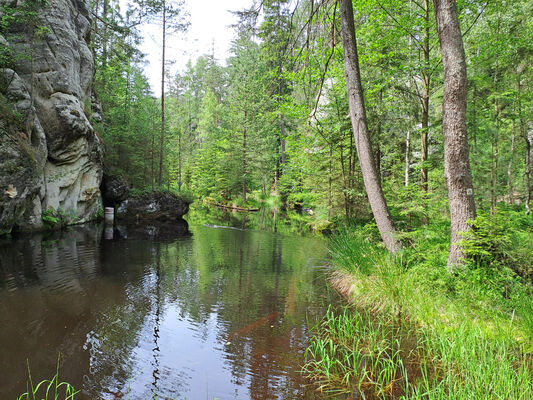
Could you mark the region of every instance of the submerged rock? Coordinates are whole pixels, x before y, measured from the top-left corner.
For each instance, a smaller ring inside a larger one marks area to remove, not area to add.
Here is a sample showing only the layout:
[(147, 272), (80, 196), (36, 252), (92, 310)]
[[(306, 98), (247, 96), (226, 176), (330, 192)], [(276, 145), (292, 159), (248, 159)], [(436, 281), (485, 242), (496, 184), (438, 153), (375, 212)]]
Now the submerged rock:
[(188, 212), (191, 201), (169, 192), (153, 192), (132, 197), (122, 202), (117, 210), (117, 218), (128, 219), (165, 221), (176, 220), (180, 218)]

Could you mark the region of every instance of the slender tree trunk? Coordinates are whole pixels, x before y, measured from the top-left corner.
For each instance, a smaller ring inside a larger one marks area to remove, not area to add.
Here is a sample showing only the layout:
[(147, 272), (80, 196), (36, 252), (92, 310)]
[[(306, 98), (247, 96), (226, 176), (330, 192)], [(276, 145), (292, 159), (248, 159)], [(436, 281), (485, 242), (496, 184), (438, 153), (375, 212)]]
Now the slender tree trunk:
[(514, 130), (515, 128), (513, 123), (513, 129), (511, 137), (511, 142), (510, 157), (507, 171), (508, 179), (509, 202), (510, 206), (514, 204), (514, 196), (513, 175), (512, 177), (513, 169), (513, 162), (515, 147), (515, 134)]
[(160, 144), (159, 167), (159, 173), (158, 182), (159, 186), (162, 186), (163, 169), (164, 149), (165, 125), (165, 58), (166, 36), (166, 6), (165, 1), (163, 1), (162, 40), (162, 56), (161, 89), (161, 125)]
[(429, 7), (429, 0), (424, 0), (424, 23), (425, 21), (423, 44), (424, 62), (425, 64), (422, 72), (423, 88), (421, 103), (422, 108), (421, 129), (421, 161), (422, 167), (420, 171), (420, 184), (422, 189), (427, 192), (428, 188), (428, 169), (426, 163), (428, 159), (428, 145), (429, 123), (429, 103), (431, 79), (429, 70), (430, 54), (431, 46), (430, 48)]
[[(286, 161), (286, 135), (285, 118), (282, 110), (280, 113), (280, 150), (281, 154), (280, 163), (280, 170), (277, 177), (281, 177), (284, 173)], [(279, 91), (280, 101), (283, 102), (283, 94), (284, 96), (283, 87), (283, 80), (280, 76), (279, 85)], [(279, 72), (281, 76), (282, 71), (282, 67), (280, 65), (280, 70)]]
[[(284, 114), (282, 110), (282, 106), (284, 93), (283, 63), (284, 58), (282, 47), (279, 47), (278, 50), (278, 78), (279, 92), (278, 90), (280, 105), (280, 154), (280, 164), (278, 174), (278, 179), (283, 175), (285, 171), (286, 159), (286, 143), (285, 120)], [(277, 3), (277, 26), (280, 30), (281, 18), (281, 5), (279, 1)]]
[(332, 177), (333, 171), (332, 173), (333, 146), (333, 142), (330, 142), (329, 161), (329, 166), (328, 170), (329, 174), (328, 181), (328, 219), (332, 218), (331, 217), (332, 201)]
[(410, 132), (411, 131), (407, 130), (406, 139), (405, 161), (405, 167), (404, 186), (407, 188), (409, 185), (409, 179), (410, 159)]
[[(151, 141), (151, 181), (152, 191), (154, 190), (155, 186), (155, 146), (156, 124), (156, 116), (154, 111), (153, 120), (152, 118), (153, 125)], [(154, 105), (154, 110), (155, 110), (155, 104)]]
[(526, 213), (528, 216), (531, 212), (532, 189), (531, 184), (531, 175), (533, 168), (533, 129), (530, 129), (525, 137), (526, 141), (526, 168), (525, 173), (526, 199), (525, 204), (526, 202)]
[(461, 263), (464, 254), (459, 244), (462, 238), (461, 233), (469, 230), (471, 226), (468, 221), (474, 219), (476, 215), (471, 174), (469, 160), (469, 149), (467, 136), (466, 123), (467, 80), (465, 55), (455, 0), (433, 0), (444, 71), (443, 122), (445, 177), (447, 185), (451, 223), (451, 243), (448, 260), (448, 266), (450, 270), (457, 264)]
[(530, 183), (533, 158), (533, 130), (527, 130), (525, 119), (523, 115), (521, 98), (522, 92), (521, 76), (519, 73), (517, 78), (518, 98), (518, 109), (520, 124), (520, 134), (524, 139), (526, 144), (525, 165), (525, 204), (526, 216), (531, 213), (530, 203), (531, 205), (531, 183)]
[(363, 93), (360, 75), (353, 12), (352, 0), (340, 0), (341, 30), (344, 52), (345, 73), (350, 114), (357, 153), (360, 163), (367, 194), (374, 217), (382, 238), (388, 250), (393, 253), (401, 249), (401, 243), (394, 237), (395, 229), (383, 193), (377, 173), (372, 151), (366, 116)]
[(106, 68), (107, 70), (108, 52), (108, 18), (107, 18), (109, 6), (109, 0), (103, 0), (103, 9), (102, 18), (103, 22), (102, 27), (102, 68), (104, 72), (102, 75), (102, 85), (105, 91), (107, 85), (106, 80), (107, 75)]
[(496, 196), (495, 192), (496, 186), (496, 164), (495, 159), (498, 155), (495, 155), (495, 145), (494, 134), (492, 134), (491, 147), (491, 153), (490, 160), (491, 164), (490, 181), (490, 214), (494, 214), (496, 206)]
[[(494, 214), (496, 211), (497, 195), (496, 191), (498, 182), (498, 172), (499, 142), (499, 104), (498, 99), (499, 98), (495, 97), (494, 104), (494, 123), (496, 128), (494, 133), (492, 134), (491, 153), (491, 187), (490, 191), (491, 195), (490, 203), (491, 209), (491, 214)], [(494, 86), (496, 87), (497, 83), (498, 69), (498, 65), (496, 62), (496, 69), (494, 79)]]
[[(342, 143), (342, 140), (340, 141), (339, 150), (341, 167), (343, 183), (343, 193), (344, 197), (345, 213), (346, 218), (350, 217), (349, 213), (348, 198), (348, 185), (346, 168), (344, 158), (344, 151)], [(350, 132), (350, 137), (352, 136)]]
[(246, 203), (247, 183), (246, 184), (247, 174), (247, 109), (244, 112), (244, 119), (242, 149), (242, 195), (244, 203)]
[(182, 182), (182, 159), (181, 161), (182, 154), (182, 150), (181, 139), (182, 133), (180, 128), (178, 131), (178, 186), (179, 190), (181, 190)]
[(526, 160), (526, 202), (526, 211), (528, 215), (531, 213), (531, 171), (533, 168), (533, 129), (530, 129), (527, 136), (527, 144), (526, 149), (527, 153)]

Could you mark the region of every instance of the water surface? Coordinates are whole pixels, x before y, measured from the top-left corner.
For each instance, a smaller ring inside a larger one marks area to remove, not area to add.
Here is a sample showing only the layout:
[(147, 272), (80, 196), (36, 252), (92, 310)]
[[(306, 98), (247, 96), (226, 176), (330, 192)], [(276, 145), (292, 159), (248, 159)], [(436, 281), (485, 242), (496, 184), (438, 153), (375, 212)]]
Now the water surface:
[(27, 359), (30, 364), (33, 377), (36, 381), (54, 376), (58, 352), (61, 356), (60, 377), (82, 390), (82, 399), (149, 399), (155, 395), (162, 399), (316, 399), (314, 388), (299, 374), (311, 324), (323, 315), (332, 295), (326, 288), (324, 270), (326, 251), (323, 240), (253, 230), (200, 226), (158, 227), (124, 228), (106, 231), (99, 225), (87, 225), (56, 234), (26, 236), (16, 240), (0, 242), (0, 399), (13, 399), (25, 390)]

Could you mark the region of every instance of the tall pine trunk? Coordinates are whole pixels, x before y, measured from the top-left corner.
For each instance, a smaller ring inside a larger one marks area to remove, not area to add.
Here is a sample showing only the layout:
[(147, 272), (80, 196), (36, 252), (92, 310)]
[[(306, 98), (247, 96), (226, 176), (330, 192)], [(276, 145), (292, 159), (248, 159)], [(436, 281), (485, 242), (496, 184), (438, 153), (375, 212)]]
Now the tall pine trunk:
[(360, 75), (353, 12), (352, 0), (340, 0), (341, 30), (344, 52), (344, 60), (349, 110), (357, 152), (361, 167), (364, 183), (371, 208), (383, 241), (390, 253), (394, 253), (401, 248), (401, 244), (395, 237), (395, 228), (386, 203), (373, 157), (365, 110), (363, 92)]
[(429, 0), (424, 0), (423, 6), (425, 24), (423, 41), (424, 67), (422, 71), (423, 91), (420, 99), (422, 108), (421, 129), (421, 157), (420, 159), (422, 167), (420, 171), (420, 181), (421, 187), (424, 191), (428, 192), (428, 169), (427, 165), (428, 155), (429, 116), (430, 89), (431, 85), (431, 72), (429, 71), (430, 55), (431, 48), (430, 43), (430, 37), (429, 20), (430, 16), (429, 9)]
[(162, 36), (162, 56), (161, 89), (161, 122), (160, 145), (159, 164), (159, 168), (158, 185), (162, 187), (163, 173), (164, 145), (165, 127), (165, 58), (166, 36), (166, 5), (163, 0), (163, 5)]
[(242, 194), (244, 205), (247, 200), (246, 193), (247, 195), (247, 120), (248, 116), (247, 109), (245, 109), (244, 114), (243, 134), (242, 137)]
[(518, 109), (520, 124), (520, 135), (524, 138), (526, 146), (525, 163), (525, 172), (524, 176), (525, 180), (525, 205), (526, 215), (531, 214), (530, 202), (531, 204), (531, 175), (533, 160), (533, 129), (528, 129), (525, 118), (523, 114), (522, 104), (521, 100), (522, 96), (522, 92), (521, 75), (519, 74), (517, 78), (518, 100)]
[(450, 270), (457, 264), (461, 263), (464, 254), (459, 244), (462, 238), (461, 233), (471, 229), (468, 221), (474, 219), (476, 215), (469, 159), (469, 149), (467, 136), (466, 123), (467, 80), (465, 55), (455, 0), (433, 0), (444, 71), (443, 123), (445, 175), (447, 185), (451, 223), (451, 242), (448, 260), (448, 266)]

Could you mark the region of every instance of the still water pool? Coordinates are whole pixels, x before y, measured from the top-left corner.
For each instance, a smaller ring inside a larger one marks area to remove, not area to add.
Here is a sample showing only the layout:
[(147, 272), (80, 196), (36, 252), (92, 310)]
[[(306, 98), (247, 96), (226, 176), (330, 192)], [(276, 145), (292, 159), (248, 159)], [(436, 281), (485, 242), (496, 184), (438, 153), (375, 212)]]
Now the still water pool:
[(24, 392), (27, 378), (26, 359), (30, 365), (34, 382), (54, 376), (57, 357), (61, 354), (60, 379), (68, 381), (82, 391), (79, 399), (311, 399), (318, 398), (312, 386), (300, 374), (310, 327), (324, 314), (333, 294), (326, 288), (324, 267), (326, 255), (325, 242), (319, 239), (254, 230), (182, 224), (178, 227), (143, 226), (106, 230), (98, 224), (74, 227), (60, 233), (28, 236), (0, 243), (0, 398), (9, 400)]

